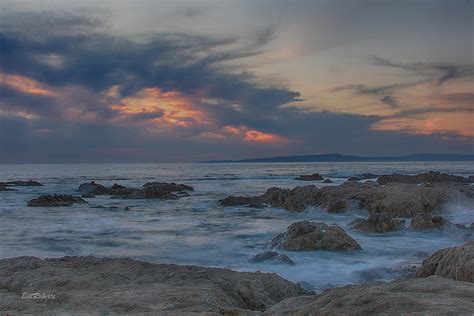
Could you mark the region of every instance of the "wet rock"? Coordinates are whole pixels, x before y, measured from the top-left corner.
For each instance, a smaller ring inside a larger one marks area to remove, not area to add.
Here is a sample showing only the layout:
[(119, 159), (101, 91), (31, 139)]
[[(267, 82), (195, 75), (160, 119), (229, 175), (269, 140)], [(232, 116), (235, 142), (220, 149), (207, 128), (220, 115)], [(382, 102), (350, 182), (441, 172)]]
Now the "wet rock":
[(324, 179), (319, 173), (313, 173), (315, 174), (307, 175), (301, 175), (297, 178), (294, 180), (309, 181), (320, 181)]
[(288, 256), (284, 254), (280, 254), (277, 252), (271, 251), (270, 251), (258, 254), (249, 260), (249, 262), (256, 263), (266, 262), (270, 261), (280, 263), (288, 264), (292, 265), (295, 263)]
[(80, 185), (79, 187), (79, 191), (83, 196), (84, 197), (95, 197), (95, 195), (105, 195), (110, 194), (111, 190), (100, 184), (98, 184), (93, 181), (89, 182), (91, 183), (85, 183)]
[(29, 207), (47, 207), (66, 206), (70, 206), (76, 203), (85, 203), (87, 202), (80, 197), (69, 195), (59, 195), (56, 194), (52, 195), (43, 195), (37, 198), (35, 198), (29, 201), (28, 204)]
[(123, 209), (126, 211), (128, 211), (132, 209), (128, 206)]
[(374, 179), (380, 176), (375, 174), (369, 173), (364, 173), (359, 175), (351, 177), (348, 178), (348, 181), (359, 181), (363, 180)]
[(366, 285), (351, 285), (327, 290), (318, 295), (306, 295), (285, 299), (266, 311), (263, 315), (375, 315), (416, 315), (420, 314), (427, 315), (470, 315), (474, 309), (474, 286), (464, 282), (460, 282), (436, 276), (419, 279), (407, 279), (386, 283), (378, 283)]
[(333, 181), (329, 179), (325, 179), (322, 183), (333, 183)]
[[(15, 314), (62, 314), (66, 311), (70, 314), (120, 314), (187, 315), (197, 313), (203, 313), (207, 315), (217, 315), (231, 310), (249, 314), (255, 311), (263, 311), (285, 298), (309, 293), (296, 284), (287, 281), (275, 274), (269, 273), (260, 273), (236, 272), (232, 270), (168, 264), (155, 264), (119, 258), (67, 257), (42, 260), (34, 257), (20, 257), (0, 260), (0, 309)], [(34, 293), (37, 292), (54, 294), (56, 298), (42, 301), (22, 299), (22, 293)]]
[(397, 174), (387, 175), (383, 175), (379, 177), (377, 182), (382, 185), (390, 183), (412, 183), (410, 184), (424, 183), (447, 182), (469, 183), (473, 182), (471, 179), (460, 176), (451, 175), (444, 173), (430, 171), (430, 172), (418, 174), (419, 175), (407, 175)]
[(462, 246), (443, 249), (439, 250), (423, 261), (422, 265), (415, 274), (416, 277), (421, 278), (427, 277), (433, 275), (441, 276), (447, 278), (459, 281), (474, 283), (474, 241), (471, 241)]
[(115, 184), (109, 188), (99, 184), (93, 182), (82, 184), (80, 185), (79, 190), (83, 195), (83, 197), (93, 197), (96, 195), (110, 195), (115, 198), (132, 199), (177, 199), (181, 197), (190, 196), (186, 191), (193, 191), (192, 187), (182, 184), (169, 183), (151, 182), (144, 184), (141, 189), (133, 188), (128, 188), (122, 185)]
[(263, 195), (251, 197), (232, 197), (219, 201), (223, 205), (229, 206), (234, 205), (265, 204), (275, 207), (280, 207), (293, 212), (301, 212), (310, 206), (318, 206), (330, 212), (341, 212), (347, 209), (348, 203), (354, 203), (356, 207), (367, 209), (370, 213), (377, 212), (385, 212), (395, 217), (411, 217), (417, 213), (427, 213), (440, 210), (445, 203), (451, 201), (464, 201), (468, 203), (474, 203), (474, 186), (451, 182), (447, 183), (434, 183), (429, 187), (403, 183), (390, 183), (386, 185), (380, 185), (376, 183), (350, 181), (338, 186), (325, 186), (319, 189), (313, 185), (298, 187), (292, 189), (270, 188)]
[(446, 222), (441, 216), (434, 216), (430, 214), (426, 213), (416, 213), (412, 219), (410, 227), (415, 230), (437, 229), (442, 229)]
[(0, 182), (0, 186), (43, 186), (42, 184), (36, 181), (30, 180), (26, 181), (16, 181)]
[(285, 233), (282, 233), (273, 238), (269, 245), (272, 248), (280, 248), (291, 251), (318, 250), (331, 250), (335, 251), (340, 250), (357, 250), (361, 249), (360, 245), (341, 228), (336, 225), (329, 225), (320, 222), (300, 221), (291, 224)]
[(394, 219), (387, 213), (370, 213), (367, 219), (357, 219), (351, 223), (354, 227), (356, 229), (363, 232), (374, 233), (381, 233), (388, 232), (400, 229), (404, 226), (405, 220), (398, 220)]

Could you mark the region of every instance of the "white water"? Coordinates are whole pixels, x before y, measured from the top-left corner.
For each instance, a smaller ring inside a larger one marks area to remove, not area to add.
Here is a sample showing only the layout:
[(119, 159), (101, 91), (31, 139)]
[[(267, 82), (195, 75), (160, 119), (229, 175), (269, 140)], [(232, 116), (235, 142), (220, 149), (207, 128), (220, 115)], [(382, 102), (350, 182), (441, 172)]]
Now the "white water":
[[(414, 232), (408, 229), (386, 234), (370, 235), (360, 233), (350, 228), (348, 224), (357, 217), (366, 216), (366, 211), (356, 209), (343, 214), (329, 214), (317, 209), (309, 209), (303, 213), (296, 214), (273, 208), (221, 207), (216, 201), (229, 195), (254, 195), (263, 193), (269, 186), (290, 187), (309, 184), (293, 180), (297, 175), (318, 172), (334, 181), (333, 185), (342, 184), (349, 176), (367, 172), (382, 174), (396, 172), (410, 174), (434, 170), (467, 176), (474, 173), (474, 165), (470, 163), (355, 163), (267, 164), (105, 164), (83, 165), (0, 165), (0, 181), (33, 179), (44, 183), (44, 187), (18, 187), (16, 192), (0, 192), (0, 257), (30, 256), (53, 257), (68, 255), (80, 256), (85, 255), (128, 257), (147, 261), (222, 267), (243, 271), (259, 271), (274, 272), (290, 280), (308, 282), (317, 290), (330, 286), (381, 279), (388, 280), (395, 278), (398, 274), (386, 268), (395, 268), (402, 265), (419, 263), (422, 259), (413, 255), (421, 251), (429, 253), (441, 248), (465, 243), (462, 233), (445, 232)], [(362, 245), (362, 250), (354, 252), (285, 252), (296, 262), (294, 266), (264, 263), (260, 264), (249, 263), (248, 259), (265, 250), (263, 244), (278, 233), (283, 232), (291, 222), (307, 219), (339, 224)], [(193, 186), (196, 190), (188, 197), (173, 201), (147, 200), (117, 200), (103, 196), (88, 200), (89, 204), (52, 208), (27, 208), (26, 204), (28, 200), (41, 194), (64, 193), (76, 195), (79, 184), (92, 180), (109, 186), (116, 182), (131, 187), (138, 187), (149, 181), (177, 182)], [(467, 224), (474, 222), (474, 205), (446, 205), (444, 215), (453, 222)], [(97, 208), (100, 204), (106, 208)], [(128, 206), (132, 209), (124, 210)]]

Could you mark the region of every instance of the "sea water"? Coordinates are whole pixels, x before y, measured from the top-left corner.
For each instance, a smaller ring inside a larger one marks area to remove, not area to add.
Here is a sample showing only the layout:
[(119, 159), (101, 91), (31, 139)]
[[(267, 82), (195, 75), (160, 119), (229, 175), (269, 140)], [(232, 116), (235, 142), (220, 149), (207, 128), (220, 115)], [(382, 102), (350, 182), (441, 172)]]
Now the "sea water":
[[(259, 195), (271, 187), (292, 188), (299, 185), (339, 185), (351, 176), (368, 172), (379, 174), (399, 173), (412, 174), (434, 170), (465, 176), (474, 174), (474, 163), (455, 162), (417, 163), (372, 163), (292, 163), (138, 164), (0, 165), (0, 181), (34, 179), (45, 185), (40, 187), (17, 187), (18, 191), (0, 192), (0, 257), (32, 256), (45, 257), (77, 256), (128, 257), (144, 261), (228, 268), (240, 271), (253, 271), (274, 272), (287, 279), (297, 282), (304, 281), (317, 290), (338, 285), (394, 279), (400, 275), (399, 267), (419, 264), (423, 259), (419, 252), (431, 253), (441, 248), (463, 244), (467, 240), (463, 233), (439, 231), (415, 232), (407, 228), (394, 232), (382, 234), (366, 234), (358, 232), (349, 225), (354, 219), (367, 216), (367, 210), (354, 208), (343, 214), (330, 214), (312, 206), (302, 213), (293, 213), (277, 208), (221, 207), (216, 201), (230, 195)], [(248, 259), (266, 250), (264, 245), (293, 222), (305, 219), (340, 225), (361, 245), (362, 251), (342, 252), (324, 251), (284, 252), (296, 263), (293, 265), (266, 263), (250, 263)], [(169, 201), (115, 199), (105, 196), (87, 199), (88, 203), (64, 207), (27, 207), (27, 201), (42, 194), (78, 194), (79, 184), (94, 181), (108, 186), (117, 183), (131, 187), (141, 187), (144, 183), (154, 181), (183, 183), (195, 187), (189, 197)], [(452, 204), (444, 205), (444, 215), (453, 222), (470, 225), (474, 220), (474, 205)], [(302, 182), (294, 179), (299, 175), (315, 172), (333, 180), (332, 184)]]

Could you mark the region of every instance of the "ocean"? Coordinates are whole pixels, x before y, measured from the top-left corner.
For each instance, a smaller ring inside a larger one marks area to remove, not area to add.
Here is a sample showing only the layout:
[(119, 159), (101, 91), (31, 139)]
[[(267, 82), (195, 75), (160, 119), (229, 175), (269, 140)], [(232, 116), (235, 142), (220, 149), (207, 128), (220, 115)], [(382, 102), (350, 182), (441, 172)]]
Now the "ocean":
[[(420, 263), (423, 259), (419, 252), (431, 253), (439, 249), (464, 243), (466, 238), (463, 234), (443, 231), (429, 232), (416, 232), (408, 229), (382, 234), (364, 234), (351, 228), (349, 223), (358, 217), (367, 217), (367, 210), (353, 209), (345, 213), (331, 215), (315, 207), (300, 213), (292, 213), (278, 208), (221, 207), (216, 201), (230, 195), (257, 195), (274, 186), (288, 188), (311, 183), (293, 180), (299, 175), (317, 172), (335, 182), (327, 185), (340, 185), (351, 176), (368, 172), (379, 174), (399, 173), (412, 174), (434, 170), (465, 176), (474, 174), (474, 162), (372, 163), (283, 163), (103, 164), (9, 165), (0, 165), (0, 181), (33, 179), (43, 183), (43, 187), (17, 187), (18, 191), (0, 192), (0, 257), (32, 256), (45, 257), (77, 256), (128, 257), (144, 261), (228, 268), (239, 271), (273, 272), (294, 282), (304, 281), (317, 291), (329, 287), (345, 284), (392, 280), (401, 274), (400, 267)], [(314, 251), (310, 252), (285, 252), (296, 264), (292, 265), (264, 263), (250, 263), (249, 259), (265, 250), (265, 244), (275, 235), (284, 231), (290, 223), (304, 219), (339, 224), (362, 246), (362, 251), (348, 252)], [(144, 183), (153, 181), (182, 183), (193, 186), (195, 190), (190, 196), (175, 200), (137, 200), (115, 199), (105, 196), (87, 199), (88, 203), (64, 207), (27, 208), (27, 201), (42, 194), (78, 194), (79, 184), (94, 181), (108, 186), (117, 183), (131, 187), (141, 187)], [(470, 225), (474, 220), (474, 206), (453, 203), (445, 206), (443, 216), (452, 222)], [(316, 186), (326, 185), (315, 181)]]

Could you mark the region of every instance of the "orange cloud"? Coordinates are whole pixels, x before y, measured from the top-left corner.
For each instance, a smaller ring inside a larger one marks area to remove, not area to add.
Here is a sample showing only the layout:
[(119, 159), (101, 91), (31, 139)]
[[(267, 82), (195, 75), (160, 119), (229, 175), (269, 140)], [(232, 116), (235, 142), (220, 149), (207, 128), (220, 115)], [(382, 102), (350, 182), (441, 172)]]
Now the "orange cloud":
[[(126, 116), (130, 116), (138, 114), (157, 113), (163, 114), (151, 120), (159, 123), (184, 127), (188, 127), (193, 125), (206, 123), (205, 116), (203, 112), (195, 108), (191, 99), (176, 91), (164, 92), (158, 88), (147, 88), (138, 92), (135, 96), (120, 99), (117, 104), (111, 108), (117, 110)], [(108, 96), (113, 95), (118, 95), (117, 90), (112, 93), (108, 93)]]
[(54, 91), (49, 90), (42, 84), (37, 81), (27, 77), (18, 75), (12, 75), (8, 74), (0, 73), (0, 85), (4, 85), (21, 92), (24, 93), (40, 95), (51, 96), (55, 95)]
[(234, 127), (236, 126), (225, 126), (223, 130), (229, 134), (239, 136), (244, 141), (254, 142), (271, 143), (281, 143), (289, 141), (285, 138), (276, 134), (267, 133), (259, 131), (254, 129), (250, 129), (244, 126)]

